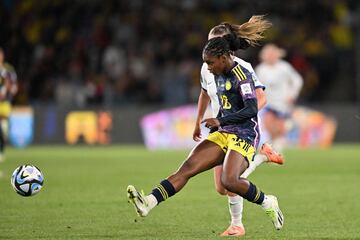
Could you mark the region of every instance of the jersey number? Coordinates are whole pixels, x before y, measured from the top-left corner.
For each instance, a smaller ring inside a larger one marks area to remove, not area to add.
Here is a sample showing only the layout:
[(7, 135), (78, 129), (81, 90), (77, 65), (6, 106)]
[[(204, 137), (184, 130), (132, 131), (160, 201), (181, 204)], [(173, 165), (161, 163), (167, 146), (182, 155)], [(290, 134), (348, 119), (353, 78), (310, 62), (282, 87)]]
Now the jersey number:
[(229, 101), (228, 100), (227, 96), (223, 95), (221, 95), (221, 99), (223, 108), (226, 109), (231, 109), (232, 106), (231, 105)]

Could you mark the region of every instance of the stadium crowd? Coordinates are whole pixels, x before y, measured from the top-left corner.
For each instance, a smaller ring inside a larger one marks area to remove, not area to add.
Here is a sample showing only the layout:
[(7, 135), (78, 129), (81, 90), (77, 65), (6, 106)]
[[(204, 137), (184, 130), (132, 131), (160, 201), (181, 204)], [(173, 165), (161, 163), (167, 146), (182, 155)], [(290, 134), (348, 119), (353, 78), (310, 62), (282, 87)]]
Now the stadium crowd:
[[(267, 41), (275, 43), (288, 50), (286, 58), (304, 77), (304, 87), (300, 98), (302, 102), (343, 101), (352, 101), (356, 98), (355, 87), (355, 60), (356, 24), (360, 21), (358, 17), (360, 8), (357, 0), (329, 1), (314, 0), (310, 1), (289, 0), (285, 2), (280, 0), (240, 1), (236, 0), (220, 1), (189, 0), (147, 1), (143, 0), (121, 1), (88, 1), (34, 0), (18, 1), (6, 0), (0, 2), (0, 44), (5, 50), (6, 60), (15, 66), (19, 80), (19, 93), (14, 101), (18, 104), (54, 103), (82, 107), (92, 104), (107, 106), (146, 103), (158, 103), (168, 105), (178, 105), (196, 101), (199, 91), (199, 73), (202, 62), (201, 51), (206, 41), (209, 28), (223, 21), (234, 22), (242, 22), (255, 14), (267, 14), (267, 18), (273, 23), (273, 29), (268, 32)], [(237, 53), (256, 67), (259, 49)]]

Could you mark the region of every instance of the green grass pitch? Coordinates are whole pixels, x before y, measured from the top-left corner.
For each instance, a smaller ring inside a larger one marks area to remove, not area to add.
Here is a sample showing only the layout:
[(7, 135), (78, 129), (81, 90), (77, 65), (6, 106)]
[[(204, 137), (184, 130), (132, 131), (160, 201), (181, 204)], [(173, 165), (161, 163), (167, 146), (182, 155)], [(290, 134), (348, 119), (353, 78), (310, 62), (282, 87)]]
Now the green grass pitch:
[[(137, 218), (133, 207), (126, 202), (126, 186), (132, 184), (149, 192), (153, 186), (176, 169), (186, 156), (188, 151), (147, 151), (141, 146), (80, 147), (58, 146), (35, 146), (21, 150), (11, 149), (7, 150), (7, 159), (0, 167), (4, 174), (0, 181), (0, 239), (182, 239), (220, 239), (219, 234), (228, 226), (229, 220), (226, 197), (220, 196), (214, 191), (212, 170), (193, 178), (181, 192), (152, 211), (146, 219)], [(274, 230), (272, 224), (260, 207), (246, 202), (243, 221), (246, 228), (246, 236), (242, 239), (360, 239), (360, 145), (337, 145), (328, 150), (313, 149), (309, 150), (293, 149), (286, 152), (287, 162), (283, 167), (264, 163), (249, 178), (266, 193), (276, 194), (285, 216), (285, 224), (283, 230), (279, 231)], [(43, 171), (45, 178), (45, 186), (37, 196), (25, 198), (16, 194), (10, 186), (10, 175), (17, 166), (26, 163), (35, 164)]]

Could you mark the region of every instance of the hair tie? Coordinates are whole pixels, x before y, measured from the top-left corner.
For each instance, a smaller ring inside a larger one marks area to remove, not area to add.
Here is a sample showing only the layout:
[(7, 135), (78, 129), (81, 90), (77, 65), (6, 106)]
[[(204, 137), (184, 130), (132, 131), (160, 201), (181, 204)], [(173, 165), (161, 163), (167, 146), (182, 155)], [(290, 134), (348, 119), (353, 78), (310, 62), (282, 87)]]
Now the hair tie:
[(223, 38), (229, 43), (230, 49), (231, 51), (235, 51), (241, 49), (247, 49), (250, 45), (248, 41), (246, 39), (237, 37), (237, 35), (236, 34), (232, 32), (232, 33), (224, 35)]

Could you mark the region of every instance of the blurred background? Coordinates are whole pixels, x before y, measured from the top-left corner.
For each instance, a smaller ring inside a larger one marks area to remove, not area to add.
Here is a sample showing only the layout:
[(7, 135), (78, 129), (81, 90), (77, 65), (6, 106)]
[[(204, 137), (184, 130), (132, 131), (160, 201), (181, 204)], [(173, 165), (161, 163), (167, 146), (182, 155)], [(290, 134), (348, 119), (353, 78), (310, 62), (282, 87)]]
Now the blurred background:
[[(302, 76), (304, 83), (291, 118), (287, 122), (287, 148), (284, 152), (287, 163), (280, 167), (273, 165), (261, 166), (250, 178), (263, 190), (279, 197), (281, 207), (287, 219), (283, 231), (276, 231), (258, 207), (245, 201), (244, 220), (246, 227), (246, 239), (360, 239), (360, 205), (353, 201), (360, 197), (360, 0), (97, 0), (0, 0), (0, 48), (4, 51), (5, 62), (12, 65), (3, 64), (0, 49), (0, 239), (190, 239), (217, 239), (229, 223), (228, 200), (215, 192), (212, 170), (199, 175), (177, 196), (158, 208), (150, 218), (144, 221), (136, 217), (132, 207), (127, 201), (125, 189), (131, 183), (147, 192), (173, 169), (178, 168), (191, 147), (196, 144), (192, 138), (196, 114), (196, 104), (200, 91), (200, 69), (202, 65), (202, 49), (206, 42), (209, 30), (224, 21), (240, 24), (248, 21), (252, 15), (264, 15), (274, 25), (266, 34), (266, 40), (259, 46), (235, 53), (255, 68), (259, 63), (259, 53), (266, 43), (275, 43), (287, 52), (285, 58)], [(9, 181), (15, 168), (28, 163), (40, 168), (45, 178), (44, 188), (38, 195), (24, 199), (13, 191)], [(3, 66), (17, 74), (18, 92), (11, 100), (12, 110), (10, 116), (9, 102), (2, 98), (4, 81), (9, 75), (3, 75)], [(3, 144), (7, 139), (9, 143), (5, 152)]]
[[(252, 1), (231, 0), (223, 1), (186, 0), (148, 1), (143, 0), (119, 1), (77, 0), (69, 1), (1, 0), (0, 5), (0, 45), (5, 51), (5, 61), (13, 65), (18, 76), (19, 91), (13, 100), (14, 112), (13, 123), (26, 116), (27, 127), (19, 132), (19, 124), (11, 124), (9, 135), (15, 145), (24, 146), (31, 143), (68, 143), (73, 144), (81, 142), (106, 144), (111, 143), (143, 143), (146, 139), (171, 138), (175, 136), (150, 133), (146, 129), (177, 130), (176, 138), (191, 140), (195, 111), (186, 107), (195, 105), (200, 91), (199, 75), (202, 62), (201, 54), (209, 31), (213, 26), (225, 21), (240, 24), (247, 21), (252, 15), (265, 14), (273, 25), (265, 41), (275, 43), (287, 51), (286, 59), (302, 76), (305, 81), (297, 104), (313, 111), (323, 113), (322, 117), (330, 120), (337, 131), (326, 141), (349, 142), (360, 142), (360, 3), (355, 0), (268, 1), (264, 0)], [(239, 51), (237, 55), (255, 66), (259, 63), (258, 55), (260, 47)], [(306, 146), (317, 143), (314, 139), (321, 138), (321, 118), (315, 116)], [(147, 124), (145, 117), (154, 112), (161, 113), (149, 121), (155, 124)], [(300, 138), (303, 127), (293, 136)], [(17, 112), (16, 106), (21, 106)]]

